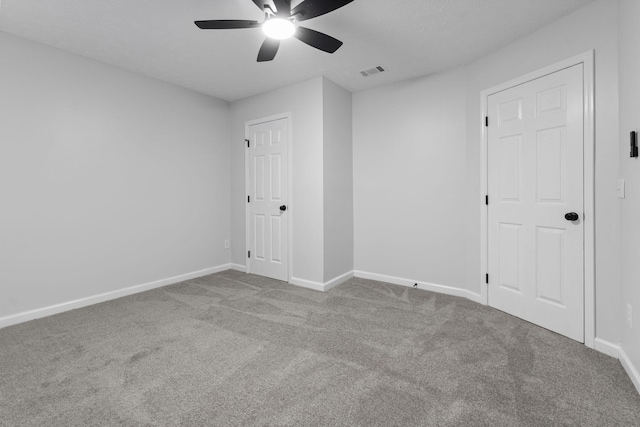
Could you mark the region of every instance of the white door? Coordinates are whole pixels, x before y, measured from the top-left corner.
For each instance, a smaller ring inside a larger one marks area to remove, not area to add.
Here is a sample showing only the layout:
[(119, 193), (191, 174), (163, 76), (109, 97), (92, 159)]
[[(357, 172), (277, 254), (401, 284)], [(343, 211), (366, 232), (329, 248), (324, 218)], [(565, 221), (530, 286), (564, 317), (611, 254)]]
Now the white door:
[[(584, 342), (584, 314), (583, 173), (583, 65), (580, 64), (503, 91), (488, 97), (488, 256), (489, 270), (488, 291), (489, 305), (546, 328), (579, 341)], [(572, 220), (571, 213), (577, 214), (578, 219)]]
[(248, 244), (248, 272), (288, 282), (288, 178), (288, 119), (280, 119), (249, 126), (248, 167), (248, 222), (247, 226)]

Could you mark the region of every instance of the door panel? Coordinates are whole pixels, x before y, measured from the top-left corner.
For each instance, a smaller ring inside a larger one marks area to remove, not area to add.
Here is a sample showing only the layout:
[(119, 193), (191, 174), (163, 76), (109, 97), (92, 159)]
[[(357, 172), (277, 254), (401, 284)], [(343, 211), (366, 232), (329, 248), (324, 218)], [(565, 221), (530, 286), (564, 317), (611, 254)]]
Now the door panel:
[[(584, 338), (584, 289), (583, 186), (583, 65), (577, 65), (489, 96), (488, 101), (489, 122), (488, 137), (488, 188), (489, 196), (488, 219), (489, 305), (582, 342)], [(566, 221), (565, 214), (569, 212), (577, 212), (581, 218), (577, 221)]]
[(511, 224), (501, 223), (499, 230), (499, 245), (500, 287), (521, 293), (521, 276), (523, 269), (521, 265), (522, 224)]
[(270, 229), (271, 233), (271, 258), (273, 262), (283, 263), (281, 235), (282, 237), (282, 218), (271, 216), (271, 225)]
[[(250, 255), (248, 259), (248, 270), (252, 273), (284, 281), (288, 280), (288, 192), (288, 119), (282, 119), (249, 126), (248, 162), (250, 166), (248, 179), (249, 185), (248, 213), (249, 217), (248, 248)], [(287, 211), (279, 210), (282, 205), (287, 206)]]
[(521, 135), (504, 137), (500, 141), (500, 161), (499, 165), (500, 171), (500, 199), (503, 203), (510, 201), (515, 202), (520, 202), (521, 182), (520, 176), (521, 166)]
[(254, 214), (254, 231), (255, 229), (254, 243), (253, 247), (254, 247), (255, 258), (261, 260), (266, 260), (265, 249), (265, 219), (264, 215), (258, 214)]
[(564, 307), (563, 294), (562, 262), (564, 241), (564, 230), (545, 227), (536, 227), (537, 236), (536, 247), (536, 265), (537, 269), (536, 276), (536, 295), (538, 299), (545, 300), (559, 305)]
[(563, 167), (566, 162), (565, 158), (565, 145), (566, 137), (564, 128), (557, 128), (538, 131), (536, 135), (536, 181), (537, 203), (563, 203), (563, 194), (566, 194), (566, 181), (562, 179), (565, 174)]
[(256, 201), (264, 201), (265, 197), (265, 167), (264, 156), (256, 155), (254, 158), (254, 175), (255, 173), (254, 193), (253, 195)]
[(271, 170), (272, 174), (271, 181), (271, 199), (275, 201), (282, 201), (282, 156), (279, 154), (271, 155)]

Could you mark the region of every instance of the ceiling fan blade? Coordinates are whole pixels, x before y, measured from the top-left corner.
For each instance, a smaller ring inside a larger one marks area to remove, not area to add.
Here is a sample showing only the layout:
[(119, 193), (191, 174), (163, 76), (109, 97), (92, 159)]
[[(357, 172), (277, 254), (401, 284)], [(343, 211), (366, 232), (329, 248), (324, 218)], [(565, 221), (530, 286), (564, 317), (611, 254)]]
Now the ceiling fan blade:
[(266, 38), (259, 51), (257, 59), (258, 62), (265, 62), (273, 60), (275, 57), (279, 48), (280, 42), (279, 40), (268, 38)]
[(254, 4), (260, 8), (262, 12), (263, 10), (264, 12), (265, 6), (269, 6), (272, 10), (275, 10), (275, 6), (273, 0), (252, 0)]
[(334, 11), (352, 2), (354, 0), (305, 0), (297, 6), (291, 11), (291, 16), (297, 15), (296, 20), (300, 22)]
[(291, 0), (273, 0), (274, 3), (276, 8), (276, 15), (280, 17), (288, 18), (290, 16), (291, 6)]
[(311, 46), (329, 53), (333, 53), (339, 49), (342, 46), (343, 42), (325, 34), (303, 27), (298, 27), (294, 36), (303, 42)]
[(243, 20), (206, 20), (204, 21), (195, 21), (195, 24), (201, 29), (227, 29), (250, 28), (254, 28), (260, 26), (260, 23), (257, 21)]

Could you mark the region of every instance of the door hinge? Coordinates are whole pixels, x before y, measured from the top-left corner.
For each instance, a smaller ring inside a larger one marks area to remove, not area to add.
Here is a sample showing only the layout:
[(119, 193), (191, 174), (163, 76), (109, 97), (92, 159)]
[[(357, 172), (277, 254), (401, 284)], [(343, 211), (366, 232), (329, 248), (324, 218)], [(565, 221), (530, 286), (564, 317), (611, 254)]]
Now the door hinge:
[(486, 278), (486, 284), (489, 284), (489, 275), (487, 272), (486, 276), (485, 280)]
[(246, 196), (248, 197), (248, 203), (250, 203), (250, 196)]
[(485, 116), (485, 127), (488, 127), (489, 125), (489, 120), (488, 116)]
[(250, 256), (251, 252), (249, 250), (248, 252), (248, 258), (250, 258)]
[(489, 203), (489, 198), (487, 194), (485, 197), (485, 204), (488, 205)]
[(247, 144), (247, 148), (250, 148), (250, 141), (249, 139), (245, 139), (245, 141)]

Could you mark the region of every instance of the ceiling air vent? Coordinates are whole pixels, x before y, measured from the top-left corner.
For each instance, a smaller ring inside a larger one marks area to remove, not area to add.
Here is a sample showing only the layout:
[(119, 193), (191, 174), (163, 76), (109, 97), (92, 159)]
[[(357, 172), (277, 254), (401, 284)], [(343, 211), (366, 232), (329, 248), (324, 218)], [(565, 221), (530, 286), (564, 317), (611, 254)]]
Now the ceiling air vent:
[(366, 77), (384, 72), (387, 70), (381, 66), (378, 66), (367, 70), (361, 71), (362, 76)]

